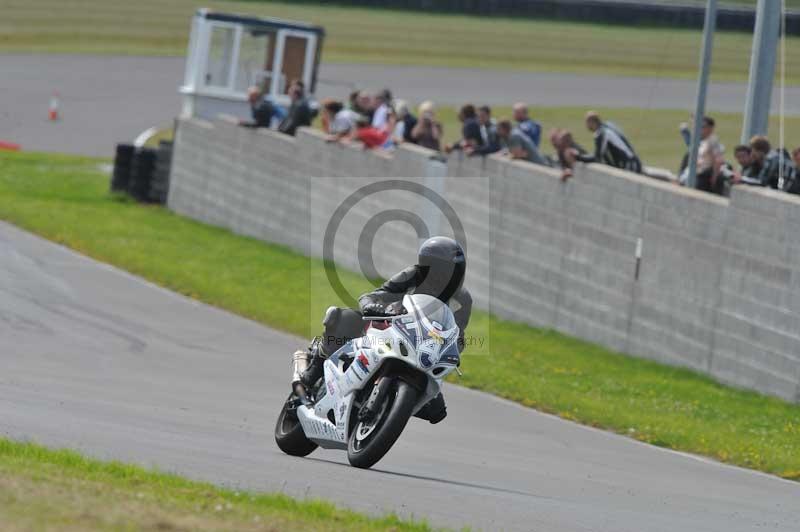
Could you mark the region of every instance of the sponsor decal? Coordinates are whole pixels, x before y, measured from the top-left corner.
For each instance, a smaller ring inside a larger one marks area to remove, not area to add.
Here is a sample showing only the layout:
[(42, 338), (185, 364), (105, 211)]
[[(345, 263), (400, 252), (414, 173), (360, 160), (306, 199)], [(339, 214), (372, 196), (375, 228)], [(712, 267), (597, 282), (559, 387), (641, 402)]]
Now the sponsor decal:
[(356, 362), (361, 369), (365, 373), (369, 373), (368, 365), (369, 367), (369, 360), (363, 351), (356, 357)]
[(441, 334), (441, 330), (434, 330), (436, 329), (428, 331), (428, 336), (434, 341), (440, 345), (444, 343), (444, 338)]
[(335, 395), (335, 389), (332, 380), (328, 380), (326, 383), (328, 392), (331, 396)]
[(423, 367), (428, 368), (432, 366), (433, 364), (430, 354), (426, 353), (423, 353), (420, 357), (420, 362)]

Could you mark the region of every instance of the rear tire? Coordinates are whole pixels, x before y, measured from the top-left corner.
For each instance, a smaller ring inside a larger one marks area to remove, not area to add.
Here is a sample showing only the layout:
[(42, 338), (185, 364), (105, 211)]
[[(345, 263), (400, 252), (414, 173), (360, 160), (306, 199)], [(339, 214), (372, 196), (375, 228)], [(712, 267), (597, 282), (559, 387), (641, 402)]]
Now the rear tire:
[(356, 421), (348, 441), (348, 460), (352, 466), (360, 468), (369, 468), (380, 460), (391, 448), (403, 431), (413, 412), (413, 408), (418, 400), (418, 392), (406, 382), (397, 379), (384, 398), (384, 404), (381, 408), (374, 423), (374, 427), (366, 436), (360, 437), (360, 429), (369, 430), (367, 426), (361, 421)]
[(284, 404), (276, 423), (275, 432), (275, 439), (276, 443), (281, 450), (288, 455), (301, 457), (306, 456), (316, 449), (318, 445), (307, 438), (304, 433), (302, 427), (293, 410), (289, 409), (290, 403), (295, 394), (292, 394)]

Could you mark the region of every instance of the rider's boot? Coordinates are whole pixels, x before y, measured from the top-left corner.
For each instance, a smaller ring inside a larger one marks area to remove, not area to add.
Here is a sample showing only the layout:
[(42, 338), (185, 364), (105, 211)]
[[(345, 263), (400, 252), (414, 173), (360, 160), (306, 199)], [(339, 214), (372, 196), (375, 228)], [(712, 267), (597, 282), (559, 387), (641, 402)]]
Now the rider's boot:
[(441, 393), (440, 393), (421, 408), (415, 415), (415, 417), (429, 421), (432, 424), (440, 423), (447, 415), (445, 402)]

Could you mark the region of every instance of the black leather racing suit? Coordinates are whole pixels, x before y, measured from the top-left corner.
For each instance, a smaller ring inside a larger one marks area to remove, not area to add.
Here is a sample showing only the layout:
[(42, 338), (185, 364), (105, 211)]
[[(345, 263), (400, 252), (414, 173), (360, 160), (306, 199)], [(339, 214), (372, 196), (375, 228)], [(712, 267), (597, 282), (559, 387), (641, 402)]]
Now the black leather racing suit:
[[(422, 281), (423, 277), (419, 266), (415, 265), (407, 268), (396, 274), (386, 281), (376, 290), (363, 295), (359, 299), (359, 306), (363, 309), (374, 302), (385, 306), (402, 301), (404, 295), (413, 293)], [(464, 333), (469, 321), (472, 307), (472, 298), (468, 291), (462, 286), (448, 300), (443, 302), (449, 305), (454, 314), (455, 320), (460, 330), (459, 345), (460, 350), (463, 350), (463, 343)]]
[[(364, 323), (362, 319), (362, 312), (351, 309), (334, 309), (326, 315), (324, 323), (325, 329), (322, 339), (322, 350), (326, 357), (330, 355), (349, 341), (362, 335), (364, 331)], [(367, 308), (372, 304), (379, 304), (386, 308), (401, 302), (404, 295), (413, 293), (423, 282), (423, 274), (419, 266), (414, 265), (402, 270), (383, 283), (381, 287), (360, 297), (359, 302), (360, 310)], [(472, 306), (472, 297), (462, 285), (446, 302), (453, 312), (456, 323), (459, 327), (459, 351), (463, 350), (465, 330), (469, 322)], [(440, 393), (415, 415), (434, 423), (441, 421), (446, 415), (446, 409), (443, 397)], [(309, 380), (313, 382), (321, 373), (321, 361), (317, 361), (313, 376)]]

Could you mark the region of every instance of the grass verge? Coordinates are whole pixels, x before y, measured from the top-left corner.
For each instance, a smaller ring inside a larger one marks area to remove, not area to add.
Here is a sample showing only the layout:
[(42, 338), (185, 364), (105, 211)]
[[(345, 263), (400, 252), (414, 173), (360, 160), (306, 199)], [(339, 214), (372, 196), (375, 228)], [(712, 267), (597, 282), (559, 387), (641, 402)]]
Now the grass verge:
[[(146, 55), (185, 55), (191, 16), (198, 7), (307, 21), (322, 25), (328, 30), (323, 55), (324, 62), (344, 62), (504, 69), (589, 74), (694, 78), (697, 73), (701, 32), (695, 29), (612, 26), (586, 23), (530, 19), (497, 18), (282, 2), (247, 2), (208, 0), (140, 0), (136, 2), (116, 0), (4, 0), (0, 20), (0, 51), (9, 52), (88, 53)], [(753, 37), (748, 33), (718, 32), (715, 37), (712, 77), (716, 80), (746, 80)], [(800, 38), (792, 36), (787, 41), (787, 83), (800, 83)]]
[(256, 531), (310, 530), (329, 531), (425, 531), (430, 529), (425, 523), (400, 520), (394, 516), (371, 518), (316, 500), (301, 501), (279, 494), (254, 494), (226, 489), (176, 476), (116, 462), (103, 462), (86, 458), (72, 451), (52, 450), (30, 443), (20, 443), (0, 438), (0, 528), (10, 532), (28, 530), (56, 530), (67, 532), (137, 530)]
[[(718, 384), (710, 379), (692, 372), (626, 356), (555, 332), (503, 321), (478, 311), (470, 325), (470, 334), (479, 336), (491, 333), (492, 356), (465, 354), (461, 384), (483, 390), (586, 424), (612, 430), (655, 445), (707, 455), (720, 460), (800, 481), (800, 406)], [(278, 328), (307, 337), (332, 299), (309, 301), (310, 260), (289, 250), (185, 219), (159, 207), (145, 207), (111, 198), (107, 192), (109, 179), (96, 170), (96, 160), (71, 156), (20, 153), (0, 154), (0, 218), (104, 261), (109, 262), (177, 291)], [(350, 286), (367, 288), (364, 280), (352, 275), (343, 279)]]

